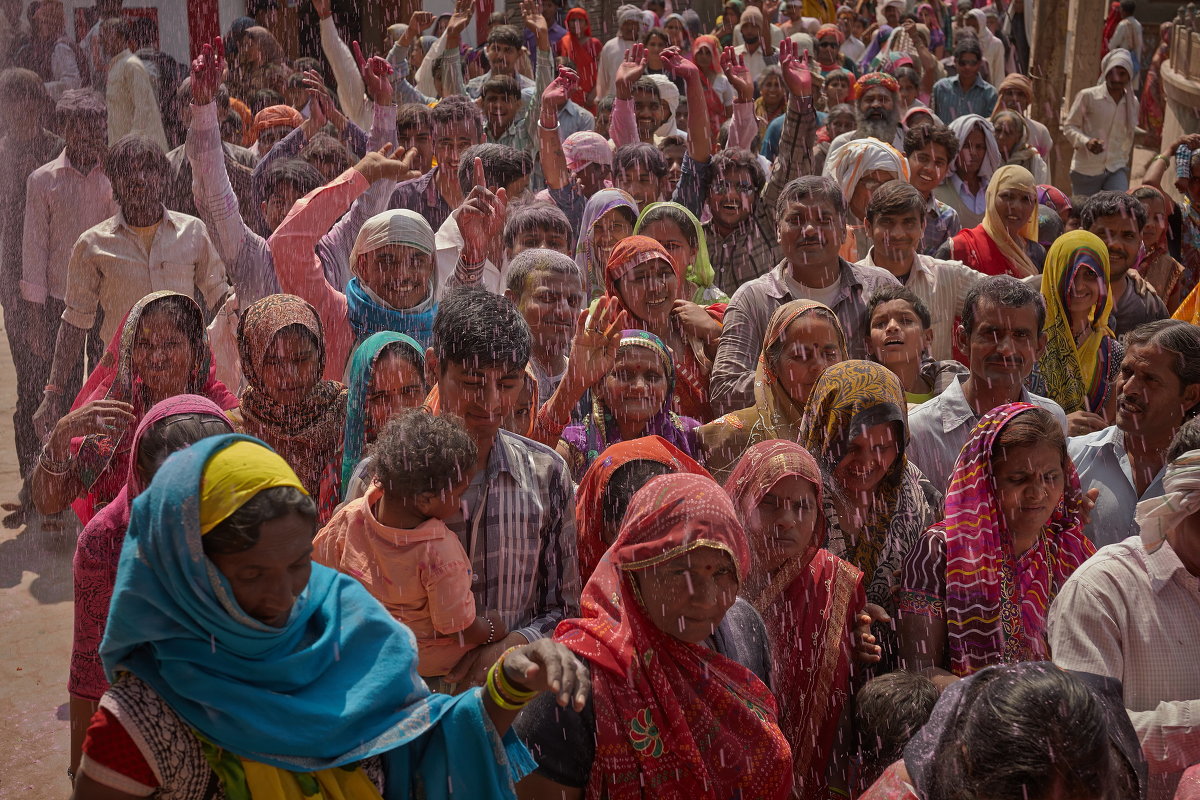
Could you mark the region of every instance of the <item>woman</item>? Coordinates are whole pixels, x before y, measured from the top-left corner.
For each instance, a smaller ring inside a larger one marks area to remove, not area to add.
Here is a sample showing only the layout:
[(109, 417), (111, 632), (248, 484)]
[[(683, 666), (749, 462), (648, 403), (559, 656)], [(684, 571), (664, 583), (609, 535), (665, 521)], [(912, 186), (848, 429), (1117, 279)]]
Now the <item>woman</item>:
[[(896, 376), (880, 364), (853, 359), (829, 366), (818, 380), (806, 405), (797, 442), (814, 455), (827, 478), (824, 510), (829, 532), (826, 549), (860, 569), (866, 575), (866, 599), (894, 615), (896, 606), (893, 595), (901, 562), (932, 520), (941, 500), (936, 491), (904, 454), (908, 436), (906, 405), (903, 391)], [(877, 625), (874, 630), (883, 648), (885, 671), (894, 668), (897, 647), (893, 628)]]
[(815, 39), (816, 45), (815, 51), (816, 63), (822, 77), (827, 80), (832, 73), (841, 70), (854, 74), (855, 69), (855, 63), (843, 54), (840, 49), (845, 40), (845, 36), (837, 25), (832, 23), (827, 23), (818, 28)]
[(825, 536), (821, 473), (810, 453), (791, 441), (773, 440), (758, 443), (749, 449), (725, 485), (747, 531), (754, 565), (743, 592), (766, 621), (774, 666), (772, 688), (779, 702), (781, 727), (793, 748), (794, 797), (825, 797), (827, 769), (834, 757), (840, 718), (848, 697), (854, 629), (866, 601), (861, 570), (820, 548)]
[(804, 407), (817, 380), (827, 367), (846, 359), (847, 349), (844, 333), (839, 320), (830, 308), (814, 301), (796, 300), (782, 305), (773, 312), (767, 327), (762, 350), (756, 368), (754, 386), (755, 406), (727, 414), (701, 427), (697, 435), (705, 463), (718, 480), (725, 480), (738, 460), (753, 444), (772, 439), (795, 441)]
[(129, 523), (132, 500), (143, 491), (168, 455), (206, 437), (232, 432), (223, 410), (205, 397), (184, 394), (161, 401), (148, 411), (133, 436), (127, 482), (113, 501), (102, 509), (84, 528), (79, 538), (73, 562), (74, 597), (74, 632), (68, 684), (71, 722), (71, 773), (77, 772), (84, 735), (100, 700), (109, 685), (100, 660), (99, 650), (107, 621), (119, 556)]
[(669, 45), (678, 49), (682, 53), (686, 54), (691, 52), (691, 35), (688, 29), (686, 21), (680, 13), (671, 13), (663, 21), (663, 28), (669, 37)]
[(238, 331), (239, 352), (248, 387), (241, 394), (240, 407), (229, 414), (235, 430), (258, 438), (270, 444), (299, 474), (307, 492), (317, 501), (320, 524), (328, 521), (341, 498), (342, 437), (346, 421), (346, 388), (339, 382), (321, 379), (326, 367), (326, 349), (322, 321), (312, 306), (294, 295), (270, 295), (250, 305), (240, 317)]
[(591, 34), (590, 20), (586, 11), (581, 8), (572, 8), (566, 13), (565, 24), (567, 32), (559, 41), (557, 47), (559, 56), (571, 60), (579, 79), (570, 98), (574, 101), (595, 114), (595, 88), (598, 72), (598, 62), (603, 43)]
[(697, 475), (665, 475), (652, 480), (633, 496), (620, 533), (582, 592), (582, 619), (561, 622), (555, 638), (590, 664), (594, 700), (580, 713), (558, 710), (544, 700), (535, 701), (521, 717), (517, 729), (538, 757), (539, 768), (518, 787), (522, 799), (642, 798), (649, 787), (660, 797), (727, 798), (785, 798), (791, 790), (791, 750), (778, 724), (775, 699), (755, 673), (707, 646), (751, 569), (745, 533), (726, 494), (712, 480)]
[(927, 670), (940, 686), (993, 664), (1044, 659), (1050, 655), (1045, 637), (1046, 612), (1065, 580), (1096, 550), (1083, 533), (1081, 514), (1083, 496), (1061, 426), (1049, 412), (1023, 402), (997, 407), (980, 420), (958, 458), (951, 480), (943, 520), (928, 530), (904, 560), (902, 586), (899, 594), (901, 655), (908, 669)]
[(1149, 67), (1146, 71), (1145, 80), (1139, 100), (1139, 127), (1148, 132), (1148, 146), (1157, 151), (1161, 148), (1161, 138), (1166, 108), (1162, 70), (1163, 62), (1169, 59), (1173, 32), (1173, 22), (1167, 21), (1159, 25), (1160, 42), (1156, 48)]
[(830, 155), (824, 164), (822, 173), (836, 181), (840, 187), (846, 204), (846, 218), (847, 234), (840, 255), (851, 263), (865, 257), (870, 246), (865, 223), (866, 210), (875, 189), (887, 181), (899, 179), (909, 180), (909, 168), (906, 158), (892, 146), (873, 138), (848, 141)]
[(1034, 94), (1032, 80), (1025, 75), (1015, 72), (1010, 74), (997, 86), (999, 98), (992, 115), (994, 121), (996, 113), (1006, 110), (1012, 110), (1022, 115), (1029, 135), (1029, 144), (1034, 147), (1045, 161), (1054, 146), (1049, 131), (1044, 124), (1029, 117), (1027, 112), (1032, 103)]
[(946, 37), (940, 16), (931, 3), (921, 3), (917, 8), (917, 13), (921, 21), (929, 29), (929, 43), (928, 48), (935, 57), (940, 60), (945, 57)]
[(934, 190), (934, 197), (957, 210), (962, 226), (968, 228), (980, 224), (987, 209), (987, 189), (992, 176), (1002, 165), (1002, 161), (991, 121), (973, 113), (951, 120), (947, 125), (959, 140), (959, 152), (951, 168), (951, 173), (945, 181)]
[(44, 515), (56, 514), (71, 504), (84, 525), (117, 495), (127, 481), (133, 433), (146, 411), (162, 400), (181, 394), (198, 394), (211, 400), (224, 410), (235, 408), (238, 400), (217, 380), (201, 309), (191, 297), (163, 290), (139, 299), (118, 328), (105, 353), (75, 399), (71, 411), (55, 424), (31, 479), (31, 492), (36, 508)]
[(1055, 400), (1066, 413), (1089, 412), (1110, 423), (1115, 421), (1117, 400), (1115, 386), (1125, 349), (1115, 337), (1109, 323), (1114, 302), (1110, 291), (1109, 254), (1103, 240), (1088, 231), (1073, 231), (1058, 238), (1050, 249), (1041, 283), (1041, 291), (1046, 307), (1044, 331), (1046, 346), (1029, 381), (1031, 391)]
[(778, 65), (770, 65), (764, 69), (758, 80), (759, 96), (754, 105), (755, 116), (759, 123), (760, 135), (764, 133), (767, 125), (776, 118), (782, 116), (786, 113), (789, 94), (783, 81), (782, 72)]
[(992, 118), (998, 146), (1000, 150), (1003, 163), (1023, 167), (1033, 175), (1036, 184), (1046, 184), (1049, 180), (1049, 171), (1045, 162), (1030, 142), (1027, 120), (1020, 113), (1010, 110), (1003, 110), (993, 114)]
[(729, 299), (714, 285), (715, 273), (710, 261), (703, 227), (697, 218), (683, 205), (673, 202), (660, 202), (648, 204), (636, 221), (633, 232), (653, 239), (660, 243), (672, 259), (687, 266), (685, 276), (692, 303), (698, 305), (727, 304)]
[(605, 283), (604, 273), (611, 252), (618, 242), (631, 235), (639, 212), (637, 204), (629, 194), (619, 189), (604, 189), (591, 196), (585, 205), (575, 255), (575, 259), (589, 284), (589, 298), (594, 300), (603, 294)]
[(978, 40), (983, 53), (983, 58), (987, 70), (986, 74), (980, 76), (994, 86), (998, 86), (1007, 74), (1005, 66), (1005, 51), (1003, 42), (993, 34), (987, 23), (987, 15), (981, 8), (973, 8), (967, 12), (966, 22), (968, 30), (972, 31)]
[(659, 338), (645, 331), (625, 329), (622, 333), (613, 367), (592, 393), (592, 410), (582, 423), (568, 425), (564, 430), (557, 449), (570, 466), (574, 482), (578, 483), (600, 453), (614, 443), (654, 435), (661, 436), (690, 457), (697, 451), (694, 431), (700, 424), (694, 419), (673, 412), (675, 372), (670, 353)]
[(373, 442), (389, 418), (403, 410), (420, 406), (428, 393), (424, 372), (424, 349), (410, 337), (395, 332), (380, 332), (369, 337), (354, 351), (348, 373), (346, 417), (341, 468), (341, 482), (344, 500), (362, 493), (353, 489), (354, 479), (363, 471), (358, 469), (368, 446)]
[(645, 236), (629, 236), (613, 248), (605, 272), (606, 296), (616, 300), (635, 326), (655, 335), (665, 344), (676, 366), (678, 413), (703, 421), (711, 419), (707, 392), (708, 378), (720, 333), (720, 321), (723, 316), (723, 306), (703, 307), (689, 302), (683, 265), (669, 255), (658, 242)]
[(430, 694), (417, 674), (413, 634), (395, 622), (355, 579), (310, 562), (317, 510), (297, 477), (280, 457), (249, 436), (228, 435), (208, 438), (169, 459), (133, 507), (101, 654), (112, 684), (88, 733), (74, 798), (115, 800), (137, 796), (204, 797), (210, 793), (253, 798), (312, 796), (378, 799), (379, 766), (383, 768), (389, 796), (408, 796), (419, 784), (430, 797), (448, 797), (451, 778), (457, 795), (499, 798), (511, 791), (511, 780), (533, 765), (515, 737), (504, 736), (520, 704), (556, 681), (566, 702), (582, 707), (588, 687), (577, 661), (553, 643), (536, 643), (509, 652), (493, 669), (487, 689), (452, 697)]
[(1141, 230), (1142, 247), (1134, 267), (1143, 278), (1152, 285), (1165, 304), (1169, 313), (1173, 313), (1183, 301), (1183, 265), (1173, 258), (1169, 249), (1170, 219), (1175, 213), (1174, 203), (1160, 188), (1143, 184), (1129, 193), (1140, 202), (1147, 212), (1147, 223)]
[(901, 127), (905, 132), (916, 127), (924, 125), (940, 125), (940, 122), (931, 109), (923, 106), (914, 106), (906, 111), (901, 118)]
[[(716, 139), (716, 133), (722, 124), (732, 116), (735, 91), (722, 71), (720, 65), (720, 56), (723, 46), (714, 35), (697, 36), (693, 41), (691, 54), (693, 61), (699, 69), (714, 142)], [(730, 0), (731, 4), (741, 0)]]
[(1030, 172), (1020, 166), (1006, 165), (997, 170), (987, 187), (987, 210), (981, 223), (974, 227), (963, 229), (938, 249), (935, 258), (959, 260), (976, 270), (988, 275), (1007, 274), (1021, 279), (1040, 273), (1045, 261), (1045, 249), (1038, 243), (1036, 185)]

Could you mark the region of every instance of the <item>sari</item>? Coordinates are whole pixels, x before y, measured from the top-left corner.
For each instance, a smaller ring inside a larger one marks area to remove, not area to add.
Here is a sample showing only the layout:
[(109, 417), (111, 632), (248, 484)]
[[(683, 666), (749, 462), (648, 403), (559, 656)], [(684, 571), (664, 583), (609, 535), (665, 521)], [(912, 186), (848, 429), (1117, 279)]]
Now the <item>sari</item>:
[(588, 296), (590, 300), (596, 299), (604, 293), (606, 264), (601, 259), (601, 255), (597, 250), (593, 236), (593, 229), (597, 221), (605, 214), (617, 208), (625, 208), (629, 210), (631, 220), (636, 221), (639, 213), (637, 204), (630, 195), (619, 189), (605, 189), (595, 193), (587, 202), (584, 209), (575, 256), (576, 263), (580, 268), (588, 287)]
[(1138, 127), (1147, 131), (1153, 147), (1157, 151), (1161, 146), (1161, 139), (1166, 109), (1166, 102), (1162, 72), (1163, 62), (1169, 59), (1173, 29), (1173, 23), (1168, 21), (1161, 24), (1159, 28), (1160, 42), (1156, 48), (1151, 62), (1146, 72), (1140, 99)]
[(978, 226), (960, 231), (951, 239), (951, 258), (956, 259), (987, 275), (1007, 274), (1017, 278), (1024, 278), (1039, 274), (1039, 270), (1029, 256), (1027, 243), (1037, 243), (1037, 202), (1033, 204), (1029, 219), (1024, 222), (1020, 231), (1020, 242), (1010, 236), (1000, 216), (996, 201), (1002, 190), (1013, 189), (1026, 191), (1036, 199), (1037, 186), (1031, 173), (1022, 167), (1013, 165), (1001, 166), (992, 176), (986, 189), (987, 205), (982, 223)]
[[(1175, 260), (1170, 252), (1169, 239), (1171, 233), (1170, 224), (1165, 224), (1158, 240), (1149, 246), (1144, 243), (1140, 249), (1133, 268), (1153, 287), (1171, 314), (1178, 308), (1182, 300), (1183, 278), (1185, 270), (1182, 264)], [(1129, 191), (1129, 195), (1141, 189), (1147, 189), (1154, 192), (1162, 201), (1168, 220), (1176, 213), (1175, 202), (1159, 187), (1144, 185)]]
[(944, 571), (940, 587), (918, 585), (916, 565), (906, 564), (904, 585), (897, 598), (900, 611), (945, 619), (947, 627), (946, 651), (952, 673), (962, 678), (992, 664), (1047, 659), (1050, 653), (1045, 637), (1046, 614), (1054, 598), (1072, 572), (1096, 551), (1084, 534), (1081, 515), (1083, 496), (1078, 475), (1069, 457), (1064, 462), (1066, 477), (1064, 494), (1035, 545), (1023, 554), (1015, 554), (996, 492), (993, 468), (993, 445), (1004, 426), (1019, 414), (1036, 407), (1026, 403), (1010, 403), (992, 410), (978, 422), (957, 460), (946, 497), (944, 518), (925, 533), (922, 546), (930, 555), (914, 550), (913, 559), (926, 558), (925, 572), (938, 572), (939, 561), (932, 556), (939, 539), (944, 541)]
[(790, 396), (783, 387), (771, 364), (768, 351), (772, 346), (781, 343), (789, 326), (801, 316), (816, 314), (826, 319), (837, 333), (841, 360), (847, 356), (846, 340), (840, 321), (829, 307), (811, 300), (795, 300), (778, 307), (773, 313), (768, 323), (756, 369), (753, 387), (755, 405), (749, 408), (727, 414), (701, 427), (697, 433), (704, 460), (715, 477), (722, 480), (727, 477), (737, 461), (753, 445), (772, 439), (796, 440), (804, 407)]
[[(861, 570), (821, 548), (825, 533), (822, 519), (806, 552), (783, 564), (767, 584), (757, 574), (744, 593), (763, 617), (771, 640), (773, 691), (779, 702), (781, 727), (793, 748), (794, 795), (804, 798), (826, 796), (826, 770), (832, 755), (842, 711), (848, 698), (855, 615), (866, 603)], [(797, 476), (815, 485), (819, 504), (822, 492), (821, 472), (810, 454), (793, 441), (765, 441), (750, 447), (725, 486), (743, 520), (748, 520), (773, 486), (784, 477)], [(766, 554), (766, 535), (750, 535), (750, 546), (757, 564)]]
[(366, 405), (376, 366), (381, 356), (388, 352), (408, 348), (415, 352), (418, 364), (423, 364), (424, 350), (415, 340), (406, 335), (389, 331), (373, 334), (359, 345), (352, 356), (347, 379), (347, 402), (341, 466), (341, 484), (344, 490), (349, 487), (351, 476), (362, 457), (368, 443), (373, 441), (378, 432), (369, 429), (366, 414)]
[(185, 394), (166, 399), (153, 406), (140, 421), (133, 436), (126, 484), (112, 501), (97, 513), (80, 534), (73, 560), (74, 606), (74, 625), (68, 688), (70, 696), (95, 702), (99, 700), (109, 686), (100, 660), (99, 651), (107, 620), (121, 549), (129, 523), (132, 501), (145, 489), (136, 466), (139, 446), (145, 433), (158, 422), (171, 416), (187, 414), (205, 414), (228, 424), (224, 411), (209, 399), (196, 395)]
[[(1112, 385), (1109, 380), (1115, 356), (1121, 349), (1109, 325), (1113, 304), (1112, 294), (1108, 289), (1110, 281), (1108, 249), (1099, 237), (1087, 231), (1078, 230), (1059, 236), (1050, 249), (1041, 283), (1041, 292), (1046, 308), (1045, 332), (1047, 344), (1037, 366), (1049, 397), (1059, 403), (1068, 414), (1078, 411), (1102, 412)], [(1087, 332), (1078, 340), (1073, 333), (1067, 303), (1070, 288), (1083, 270), (1091, 270), (1100, 280), (1101, 301), (1093, 310)]]
[(701, 83), (708, 112), (713, 143), (718, 141), (717, 136), (720, 127), (727, 118), (726, 106), (714, 87), (717, 78), (724, 78), (719, 66), (723, 45), (714, 35), (705, 35), (695, 36), (692, 43), (691, 60), (696, 63), (696, 56), (701, 48), (709, 49), (711, 56), (712, 72), (706, 72), (703, 68), (699, 68)]
[(585, 796), (627, 800), (647, 796), (702, 798), (786, 798), (791, 788), (791, 751), (777, 721), (777, 703), (766, 686), (745, 667), (701, 645), (685, 643), (659, 630), (645, 611), (631, 571), (648, 569), (696, 548), (714, 548), (730, 555), (740, 581), (751, 563), (746, 537), (729, 499), (715, 482), (697, 475), (664, 475), (653, 479), (634, 495), (616, 542), (609, 548), (582, 593), (582, 619), (563, 620), (554, 637), (590, 664), (595, 717), (596, 751)]
[(72, 502), (72, 507), (85, 526), (100, 509), (115, 498), (127, 481), (134, 430), (151, 405), (149, 392), (133, 370), (133, 352), (142, 315), (157, 304), (170, 298), (192, 318), (190, 327), (199, 332), (199, 339), (192, 343), (194, 357), (186, 388), (180, 394), (196, 394), (208, 398), (224, 410), (236, 408), (239, 402), (216, 377), (216, 370), (201, 309), (192, 298), (170, 291), (158, 291), (145, 296), (134, 305), (118, 327), (101, 360), (86, 380), (71, 406), (72, 412), (92, 401), (104, 399), (126, 402), (133, 406), (134, 420), (126, 429), (108, 434), (93, 434), (72, 441), (75, 474), (88, 493)]
[(151, 487), (134, 502), (101, 654), (112, 687), (100, 707), (115, 707), (123, 725), (136, 725), (140, 721), (128, 690), (131, 677), (161, 699), (200, 741), (210, 766), (232, 797), (299, 797), (300, 793), (355, 800), (381, 797), (356, 764), (370, 756), (382, 756), (389, 798), (409, 797), (419, 783), (429, 798), (449, 798), (451, 777), (455, 797), (513, 798), (512, 781), (533, 768), (532, 758), (511, 732), (498, 738), (485, 715), (479, 688), (455, 697), (430, 693), (416, 671), (417, 655), (413, 634), (392, 619), (355, 579), (316, 563), (284, 626), (272, 628), (248, 615), (233, 597), (226, 579), (204, 553), (201, 533), (267, 487), (301, 485), (284, 461), (252, 437), (232, 434), (208, 438), (168, 458)]
[(633, 230), (635, 235), (640, 235), (648, 214), (655, 209), (662, 207), (668, 207), (686, 216), (693, 227), (696, 240), (696, 254), (692, 262), (686, 266), (685, 277), (688, 289), (693, 291), (691, 301), (699, 305), (707, 305), (711, 303), (728, 303), (729, 299), (714, 285), (715, 271), (711, 263), (703, 226), (692, 212), (679, 203), (668, 201), (647, 204), (638, 217)]
[(579, 483), (576, 495), (576, 511), (579, 567), (581, 578), (585, 583), (594, 571), (609, 544), (604, 537), (604, 499), (609, 483), (618, 470), (625, 465), (641, 461), (651, 461), (671, 467), (675, 473), (688, 473), (710, 478), (709, 473), (695, 460), (663, 437), (655, 435), (617, 443), (604, 450), (588, 469)]
[[(833, 472), (850, 440), (865, 427), (892, 422), (898, 430), (897, 455), (876, 490), (875, 514), (863, 525), (862, 535), (854, 539), (842, 529), (833, 496), (842, 490), (827, 482), (823, 501), (829, 533), (826, 549), (851, 563), (865, 574), (867, 580), (866, 599), (894, 613), (893, 590), (897, 583), (895, 575), (904, 557), (934, 517), (931, 499), (937, 493), (916, 467), (908, 462), (905, 452), (908, 437), (907, 402), (898, 378), (887, 368), (873, 362), (852, 360), (829, 366), (817, 382), (805, 407), (797, 441), (815, 457), (827, 476)], [(895, 633), (886, 627), (882, 642), (886, 655), (895, 642)]]
[[(322, 322), (314, 308), (302, 299), (292, 295), (277, 294), (266, 297), (252, 304), (243, 313), (239, 321), (238, 338), (241, 361), (248, 386), (242, 393), (239, 410), (229, 414), (236, 431), (256, 437), (270, 444), (299, 475), (306, 490), (317, 502), (319, 521), (324, 525), (340, 501), (340, 472), (342, 456), (342, 437), (346, 421), (347, 389), (338, 382), (318, 379), (325, 371), (326, 351)], [(263, 361), (276, 336), (292, 326), (299, 326), (310, 334), (319, 354), (318, 378), (303, 395), (285, 403), (274, 400), (261, 388)]]
[[(595, 103), (587, 102), (587, 95), (595, 89), (598, 72), (598, 59), (603, 46), (599, 39), (593, 38), (587, 12), (581, 8), (571, 8), (567, 12), (564, 24), (568, 32), (558, 41), (558, 55), (571, 60), (574, 64), (579, 80), (571, 96), (571, 100), (595, 113)], [(583, 36), (578, 36), (572, 31), (571, 21), (580, 19), (584, 22)]]
[[(657, 336), (643, 330), (623, 330), (618, 350), (634, 347), (646, 348), (658, 357), (667, 381), (667, 389), (662, 406), (646, 425), (640, 436), (659, 436), (691, 458), (697, 450), (694, 431), (700, 425), (696, 420), (676, 414), (672, 409), (674, 404), (675, 370), (672, 358), (666, 346)], [(574, 482), (579, 483), (601, 452), (622, 441), (619, 427), (612, 412), (600, 397), (599, 392), (592, 390), (592, 412), (580, 423), (566, 426), (561, 436), (569, 451), (568, 463)]]

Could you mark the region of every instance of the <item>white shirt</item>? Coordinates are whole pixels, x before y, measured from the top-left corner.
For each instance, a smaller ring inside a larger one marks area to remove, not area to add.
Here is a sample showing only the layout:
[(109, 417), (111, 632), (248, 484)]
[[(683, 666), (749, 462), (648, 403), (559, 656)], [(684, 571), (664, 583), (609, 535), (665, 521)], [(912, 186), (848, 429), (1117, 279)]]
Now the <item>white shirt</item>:
[[(1109, 43), (1109, 51), (1120, 48), (1127, 49), (1134, 57), (1136, 65), (1142, 57), (1144, 44), (1143, 35), (1143, 28), (1140, 22), (1131, 16), (1123, 19), (1119, 22)], [(1136, 72), (1132, 77), (1137, 77)]]
[[(437, 283), (439, 298), (459, 283), (455, 278), (458, 263), (464, 243), (464, 239), (457, 223), (456, 214), (452, 212), (435, 234), (435, 262), (437, 273)], [(503, 294), (505, 290), (508, 266), (506, 262), (499, 268), (489, 259), (484, 262), (478, 284), (495, 294)]]
[(615, 37), (604, 44), (598, 59), (598, 68), (595, 89), (595, 96), (598, 100), (615, 92), (615, 78), (618, 67), (624, 59), (625, 50), (633, 47), (636, 42), (628, 41)]
[(1138, 536), (1101, 549), (1069, 578), (1050, 607), (1046, 630), (1054, 662), (1064, 668), (1115, 678), (1122, 682), (1125, 706), (1137, 731), (1150, 772), (1149, 800), (1170, 800), (1184, 768), (1200, 762), (1200, 659), (1196, 659), (1200, 635), (1200, 579), (1189, 573), (1168, 543), (1148, 554)]
[(751, 52), (745, 44), (737, 45), (734, 49), (736, 54), (740, 56), (744, 56), (744, 63), (750, 74), (753, 80), (757, 83), (760, 77), (767, 66), (763, 52), (762, 42), (760, 41), (757, 49)]
[(112, 58), (109, 64), (105, 99), (108, 109), (108, 133), (110, 146), (129, 133), (137, 133), (147, 136), (159, 144), (165, 154), (168, 148), (158, 103), (148, 71), (140, 59), (127, 49)]
[[(985, 275), (959, 261), (947, 261), (918, 253), (904, 286), (909, 289), (928, 307), (932, 320), (933, 341), (931, 347), (932, 358), (936, 361), (953, 359), (953, 333), (956, 319), (961, 315), (966, 295)], [(879, 266), (873, 259), (873, 247), (858, 264), (866, 266)]]
[[(1129, 122), (1138, 118), (1138, 101), (1129, 92), (1123, 96), (1120, 103), (1114, 102), (1104, 83), (1080, 90), (1063, 125), (1063, 133), (1074, 145), (1071, 170), (1084, 175), (1098, 175), (1106, 171), (1113, 172), (1130, 166), (1130, 157), (1134, 143), (1134, 125)], [(1098, 154), (1093, 154), (1085, 148), (1091, 138), (1099, 139), (1104, 145), (1104, 150)]]
[(81, 88), (82, 80), (75, 53), (69, 42), (64, 35), (56, 43), (51, 56), (51, 72), (54, 78), (44, 84), (51, 99), (56, 101), (61, 98), (66, 90)]

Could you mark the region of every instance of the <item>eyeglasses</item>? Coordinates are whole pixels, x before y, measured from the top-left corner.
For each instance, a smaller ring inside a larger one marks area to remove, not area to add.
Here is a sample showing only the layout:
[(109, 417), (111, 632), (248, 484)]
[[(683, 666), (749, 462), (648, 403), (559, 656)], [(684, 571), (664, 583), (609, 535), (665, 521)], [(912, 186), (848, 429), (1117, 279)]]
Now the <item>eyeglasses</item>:
[(828, 48), (835, 49), (839, 47), (839, 44), (835, 41), (821, 41), (817, 43), (817, 48)]
[(979, 60), (972, 60), (968, 61), (959, 59), (955, 61), (958, 66), (969, 67), (974, 67), (979, 65)]
[(733, 190), (743, 194), (753, 193), (755, 189), (754, 184), (750, 182), (740, 182), (735, 184), (722, 180), (711, 182), (710, 187), (713, 192), (717, 194), (725, 194)]

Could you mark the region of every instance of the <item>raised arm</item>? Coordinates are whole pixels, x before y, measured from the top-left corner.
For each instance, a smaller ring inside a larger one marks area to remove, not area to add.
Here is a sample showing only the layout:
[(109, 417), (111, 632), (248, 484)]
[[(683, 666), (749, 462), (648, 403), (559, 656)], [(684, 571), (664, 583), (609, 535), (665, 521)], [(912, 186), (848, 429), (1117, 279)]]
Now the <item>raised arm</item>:
[(625, 51), (624, 59), (617, 69), (614, 83), (615, 89), (615, 97), (610, 126), (610, 138), (617, 147), (636, 143), (640, 141), (636, 123), (635, 104), (633, 98), (633, 86), (644, 74), (645, 64), (644, 45), (639, 43)]
[(527, 132), (530, 140), (536, 140), (540, 107), (535, 105), (544, 94), (549, 85), (555, 79), (555, 71), (553, 55), (550, 50), (548, 23), (542, 13), (539, 0), (522, 0), (521, 9), (525, 27), (534, 33), (537, 51), (535, 74), (535, 88), (533, 97), (526, 101), (526, 120)]
[(365, 87), (351, 50), (341, 38), (333, 19), (331, 0), (313, 0), (313, 5), (320, 19), (320, 33), (322, 50), (332, 70), (337, 86), (338, 99), (347, 116), (362, 127), (366, 127), (370, 125), (371, 111), (365, 92)]
[(567, 186), (572, 179), (565, 157), (558, 129), (558, 114), (565, 105), (570, 95), (578, 84), (578, 76), (573, 70), (563, 67), (559, 69), (558, 76), (541, 95), (538, 131), (539, 154), (545, 181), (549, 189), (558, 190)]
[(769, 229), (774, 229), (776, 204), (783, 187), (794, 178), (814, 173), (813, 156), (815, 145), (817, 121), (813, 100), (813, 76), (809, 53), (799, 54), (797, 46), (789, 39), (780, 45), (781, 65), (785, 82), (791, 94), (776, 159), (757, 206)]
[(744, 63), (744, 55), (738, 55), (733, 47), (725, 47), (721, 55), (720, 64), (727, 79), (738, 94), (734, 104), (734, 111), (728, 137), (728, 148), (749, 150), (758, 131), (758, 125), (754, 115), (754, 81)]
[(684, 78), (688, 106), (688, 153), (697, 164), (707, 164), (712, 154), (711, 122), (708, 112), (703, 83), (699, 68), (691, 61), (683, 57), (676, 48), (670, 47), (663, 50), (660, 56), (667, 65), (672, 75)]

